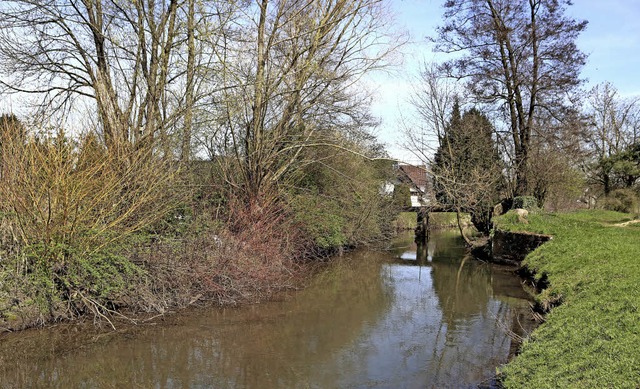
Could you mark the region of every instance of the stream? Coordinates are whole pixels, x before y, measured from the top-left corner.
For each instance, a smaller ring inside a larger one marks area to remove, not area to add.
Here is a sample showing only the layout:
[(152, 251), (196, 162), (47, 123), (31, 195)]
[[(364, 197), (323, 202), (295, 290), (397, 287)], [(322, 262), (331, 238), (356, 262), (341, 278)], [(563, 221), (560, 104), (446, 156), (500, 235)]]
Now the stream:
[(62, 325), (47, 329), (26, 331), (0, 336), (0, 388), (42, 387), (47, 388), (462, 388), (493, 387), (496, 367), (507, 362), (517, 349), (520, 337), (527, 335), (534, 326), (529, 313), (529, 299), (513, 269), (484, 263), (465, 255), (464, 242), (454, 230), (431, 231), (428, 244), (418, 251), (411, 234), (401, 235), (386, 251), (358, 250), (337, 259), (314, 279), (308, 288), (282, 296), (276, 301), (236, 308), (195, 309), (181, 312), (156, 324), (107, 332), (75, 325)]

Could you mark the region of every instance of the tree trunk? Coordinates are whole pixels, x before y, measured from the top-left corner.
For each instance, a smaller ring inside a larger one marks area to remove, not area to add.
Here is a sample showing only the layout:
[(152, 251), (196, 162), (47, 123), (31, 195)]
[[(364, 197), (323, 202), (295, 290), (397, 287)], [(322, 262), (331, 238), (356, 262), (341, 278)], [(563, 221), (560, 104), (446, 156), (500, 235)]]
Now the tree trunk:
[(514, 196), (525, 196), (529, 194), (528, 171), (528, 144), (526, 148), (525, 145), (521, 145), (521, 147), (516, 152), (516, 183)]
[(186, 89), (185, 96), (185, 105), (184, 128), (182, 136), (182, 142), (180, 160), (185, 163), (189, 160), (191, 152), (191, 140), (193, 116), (194, 97), (195, 61), (195, 0), (189, 0), (188, 6), (187, 25), (187, 44), (188, 48), (187, 59)]
[(462, 226), (461, 221), (460, 213), (461, 213), (459, 208), (456, 209), (456, 214), (457, 224), (459, 231), (464, 240), (467, 245), (467, 246), (471, 246), (472, 244), (471, 240), (467, 237)]

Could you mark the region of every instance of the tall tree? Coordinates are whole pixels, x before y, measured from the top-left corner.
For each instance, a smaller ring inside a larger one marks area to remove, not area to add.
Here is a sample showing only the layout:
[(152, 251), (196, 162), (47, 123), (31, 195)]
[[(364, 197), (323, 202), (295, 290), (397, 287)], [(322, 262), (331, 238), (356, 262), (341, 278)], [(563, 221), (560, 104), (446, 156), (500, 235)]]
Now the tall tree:
[(448, 124), (442, 129), (442, 134), (438, 136), (438, 147), (434, 155), (432, 168), (433, 176), (434, 193), (437, 201), (445, 206), (455, 207), (457, 198), (451, 189), (447, 190), (457, 179), (460, 174), (459, 169), (461, 162), (458, 157), (460, 153), (455, 146), (462, 146), (462, 130), (461, 126), (462, 118), (460, 109), (459, 100), (455, 99)]
[(193, 123), (194, 100), (195, 84), (195, 66), (196, 54), (195, 31), (195, 22), (196, 10), (195, 4), (196, 0), (187, 0), (187, 55), (185, 97), (185, 107), (184, 122), (180, 155), (181, 162), (188, 161), (191, 154), (191, 143)]
[(585, 117), (577, 108), (572, 112), (567, 111), (565, 116), (560, 120), (551, 115), (539, 115), (536, 121), (536, 126), (531, 140), (529, 170), (534, 173), (529, 178), (529, 187), (539, 206), (547, 205), (556, 209), (560, 206), (567, 208), (571, 208), (577, 205), (576, 199), (582, 196), (584, 188), (583, 175), (579, 169), (586, 157), (585, 147), (586, 131), (586, 124)]
[(10, 158), (20, 159), (22, 148), (13, 146), (17, 145), (23, 145), (26, 140), (26, 130), (24, 126), (14, 114), (2, 114), (0, 117), (0, 181), (6, 173), (6, 160)]
[[(105, 143), (112, 150), (120, 152), (133, 149), (160, 150), (166, 155), (172, 152), (172, 145), (168, 137), (170, 130), (184, 113), (184, 104), (174, 103), (174, 96), (185, 96), (184, 92), (176, 92), (187, 81), (186, 106), (190, 108), (194, 105), (193, 89), (196, 58), (203, 55), (194, 51), (195, 0), (70, 0), (60, 1), (38, 0), (6, 0), (0, 8), (0, 87), (7, 93), (26, 93), (39, 98), (41, 108), (49, 113), (79, 107), (73, 103), (79, 98), (90, 99), (94, 101)], [(180, 51), (188, 51), (187, 67), (181, 66)], [(191, 131), (188, 124), (184, 131), (188, 137)], [(208, 24), (206, 18), (200, 18), (200, 24)]]
[(454, 102), (459, 102), (459, 97), (455, 82), (450, 79), (439, 69), (438, 64), (425, 62), (422, 66), (419, 76), (414, 83), (414, 87), (410, 97), (410, 103), (415, 111), (415, 122), (412, 122), (403, 129), (404, 141), (404, 148), (410, 152), (424, 164), (428, 165), (433, 158), (434, 138), (438, 144), (442, 140), (449, 118), (450, 113), (454, 106)]
[(473, 223), (480, 232), (488, 233), (490, 229), (491, 212), (494, 204), (499, 200), (500, 194), (499, 190), (502, 178), (501, 170), (502, 164), (493, 136), (494, 128), (488, 117), (473, 107), (461, 114), (457, 100), (454, 105), (450, 121), (440, 139), (439, 146), (435, 154), (432, 168), (435, 194), (439, 203), (458, 212), (470, 212)]
[(218, 74), (220, 87), (212, 97), (221, 103), (215, 108), (217, 114), (216, 123), (222, 128), (212, 148), (225, 157), (217, 159), (224, 163), (228, 186), (251, 202), (272, 193), (284, 178), (303, 163), (305, 148), (313, 146), (340, 146), (334, 135), (339, 132), (345, 135), (372, 122), (367, 110), (367, 97), (354, 87), (362, 75), (387, 63), (388, 55), (398, 43), (391, 37), (385, 3), (379, 0), (333, 0), (311, 1), (289, 0), (261, 0), (247, 9), (239, 17), (250, 18), (240, 25), (240, 36), (228, 35), (224, 44), (224, 67)]
[(469, 89), (479, 102), (500, 107), (505, 113), (511, 147), (511, 160), (516, 182), (514, 195), (528, 195), (531, 191), (529, 180), (529, 158), (532, 134), (538, 114), (541, 110), (560, 114), (568, 99), (581, 83), (579, 73), (587, 58), (576, 46), (575, 42), (579, 34), (586, 28), (587, 23), (564, 16), (566, 6), (571, 5), (570, 0), (449, 0), (445, 2), (445, 24), (437, 29), (436, 49), (448, 53), (462, 53), (457, 58), (447, 62), (445, 68), (451, 76), (467, 80)]

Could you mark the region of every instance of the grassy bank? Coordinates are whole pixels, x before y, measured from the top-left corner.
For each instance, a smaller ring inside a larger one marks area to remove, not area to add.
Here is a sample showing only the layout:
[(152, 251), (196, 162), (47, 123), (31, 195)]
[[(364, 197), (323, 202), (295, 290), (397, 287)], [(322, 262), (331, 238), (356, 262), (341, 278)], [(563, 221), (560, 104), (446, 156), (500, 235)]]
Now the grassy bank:
[(530, 215), (528, 225), (513, 223), (508, 214), (498, 219), (500, 229), (550, 234), (554, 236), (553, 240), (539, 248), (527, 257), (523, 264), (536, 272), (536, 277), (548, 277), (549, 287), (538, 296), (541, 304), (549, 306), (558, 304), (546, 317), (546, 322), (537, 329), (523, 345), (521, 354), (501, 370), (506, 388), (613, 387), (637, 388), (640, 383), (640, 309), (640, 229), (638, 224), (614, 225), (633, 219), (632, 215), (602, 211), (583, 211), (563, 214)]
[[(435, 212), (430, 214), (429, 219), (430, 226), (433, 228), (452, 228), (457, 227), (457, 223), (456, 214), (453, 212)], [(394, 225), (398, 231), (403, 230), (415, 229), (417, 222), (417, 217), (416, 212), (401, 212), (394, 222)], [(464, 226), (468, 226), (471, 225), (471, 220), (469, 214), (461, 214), (461, 220)]]
[(396, 231), (411, 230), (416, 228), (417, 222), (417, 217), (416, 212), (400, 212), (395, 220), (393, 224)]

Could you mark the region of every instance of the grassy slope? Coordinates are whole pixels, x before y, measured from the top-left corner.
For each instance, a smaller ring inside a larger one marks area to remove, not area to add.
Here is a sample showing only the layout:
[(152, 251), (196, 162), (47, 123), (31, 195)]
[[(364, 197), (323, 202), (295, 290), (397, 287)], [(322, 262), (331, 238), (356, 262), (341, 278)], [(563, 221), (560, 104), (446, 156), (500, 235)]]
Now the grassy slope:
[(603, 211), (583, 211), (565, 214), (531, 215), (529, 225), (509, 223), (508, 217), (498, 220), (501, 228), (511, 230), (524, 230), (554, 235), (554, 239), (529, 255), (524, 263), (536, 271), (538, 276), (547, 273), (551, 286), (538, 297), (542, 300), (560, 299), (563, 303), (548, 314), (546, 323), (539, 327), (522, 346), (522, 354), (501, 370), (504, 375), (504, 385), (508, 388), (611, 387), (638, 388), (640, 383), (640, 229), (636, 223), (623, 228), (610, 225), (631, 219), (630, 215)]
[[(457, 223), (456, 214), (453, 212), (435, 212), (430, 214), (430, 226), (437, 228), (450, 228), (457, 227)], [(417, 217), (416, 212), (401, 212), (395, 221), (395, 225), (396, 229), (400, 230), (415, 229), (417, 221)], [(461, 220), (464, 225), (470, 225), (471, 223), (470, 216), (467, 213), (461, 214)]]
[(397, 230), (404, 230), (415, 229), (417, 222), (417, 217), (415, 212), (401, 212), (396, 219), (394, 225)]

